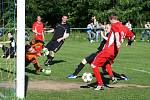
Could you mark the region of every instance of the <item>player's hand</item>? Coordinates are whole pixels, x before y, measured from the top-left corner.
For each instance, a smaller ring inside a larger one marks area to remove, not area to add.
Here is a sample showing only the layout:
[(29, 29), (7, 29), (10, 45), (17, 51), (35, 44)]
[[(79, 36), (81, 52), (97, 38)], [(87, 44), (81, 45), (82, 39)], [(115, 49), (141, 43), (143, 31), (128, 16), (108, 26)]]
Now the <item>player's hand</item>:
[(121, 44), (120, 42), (116, 42), (117, 44), (117, 48), (120, 48)]

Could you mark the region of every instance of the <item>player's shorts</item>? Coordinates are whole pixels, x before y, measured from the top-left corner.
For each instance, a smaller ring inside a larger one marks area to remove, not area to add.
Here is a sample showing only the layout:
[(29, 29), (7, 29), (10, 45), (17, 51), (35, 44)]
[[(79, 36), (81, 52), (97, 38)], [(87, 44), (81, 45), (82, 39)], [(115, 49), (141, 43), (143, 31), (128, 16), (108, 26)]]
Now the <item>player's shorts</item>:
[(49, 42), (48, 42), (46, 46), (45, 46), (49, 51), (53, 51), (56, 52), (60, 49), (64, 42), (65, 41), (62, 41), (58, 42), (57, 40), (53, 40)]
[(115, 56), (111, 54), (109, 54), (104, 51), (103, 51), (99, 53), (98, 53), (93, 62), (92, 61), (92, 65), (99, 67), (105, 66), (106, 63), (108, 63), (112, 64), (114, 60)]
[(44, 41), (44, 38), (42, 34), (34, 34), (34, 39), (37, 40)]
[(87, 62), (87, 63), (91, 64), (94, 60), (97, 54), (97, 52), (93, 53), (86, 57), (85, 58)]

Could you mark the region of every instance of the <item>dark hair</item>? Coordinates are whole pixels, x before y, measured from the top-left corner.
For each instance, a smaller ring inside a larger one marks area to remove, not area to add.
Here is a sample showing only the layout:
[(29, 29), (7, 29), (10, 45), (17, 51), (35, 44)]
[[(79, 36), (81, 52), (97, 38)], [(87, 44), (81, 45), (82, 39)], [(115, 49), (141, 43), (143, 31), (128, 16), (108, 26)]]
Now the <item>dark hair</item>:
[(29, 49), (30, 47), (31, 49), (31, 45), (27, 44), (25, 46), (25, 51), (26, 53)]
[(12, 35), (14, 34), (12, 32), (8, 32), (7, 35), (10, 33)]
[(118, 18), (117, 14), (114, 13), (110, 15), (109, 18), (110, 20), (114, 19), (115, 20), (119, 19)]

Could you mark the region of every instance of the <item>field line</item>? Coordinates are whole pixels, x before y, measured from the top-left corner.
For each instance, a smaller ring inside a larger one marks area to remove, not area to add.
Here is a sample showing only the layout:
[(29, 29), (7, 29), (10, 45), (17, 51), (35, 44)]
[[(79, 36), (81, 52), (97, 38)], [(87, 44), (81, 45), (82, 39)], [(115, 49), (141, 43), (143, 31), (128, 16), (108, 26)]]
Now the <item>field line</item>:
[[(131, 70), (141, 72), (150, 74), (150, 72), (149, 71), (141, 70), (141, 69), (129, 68), (122, 67), (122, 68)], [(116, 66), (114, 67), (118, 67), (120, 66)]]
[(128, 69), (141, 72), (145, 73), (149, 73), (150, 75), (150, 72), (148, 71), (138, 69), (132, 68), (126, 68)]

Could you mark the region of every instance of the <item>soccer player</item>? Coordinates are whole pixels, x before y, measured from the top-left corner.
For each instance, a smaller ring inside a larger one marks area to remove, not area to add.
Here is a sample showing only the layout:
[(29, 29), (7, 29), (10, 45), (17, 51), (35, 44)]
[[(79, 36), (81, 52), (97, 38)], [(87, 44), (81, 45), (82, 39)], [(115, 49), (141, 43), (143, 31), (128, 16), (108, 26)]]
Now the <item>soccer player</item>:
[[(109, 25), (111, 24), (107, 24), (106, 26), (106, 30), (107, 34), (106, 36), (102, 35), (103, 37), (103, 41), (101, 42), (99, 48), (98, 46), (98, 51), (95, 52), (91, 54), (83, 59), (75, 70), (73, 74), (68, 75), (67, 79), (68, 78), (77, 78), (77, 76), (79, 73), (84, 67), (87, 63), (90, 64), (91, 64), (96, 56), (103, 48), (106, 42), (108, 35), (110, 31), (111, 26)], [(114, 76), (118, 78), (123, 80), (127, 80), (127, 77), (125, 75), (121, 74), (121, 75), (113, 71)], [(104, 68), (103, 66), (103, 70), (106, 70)], [(107, 71), (102, 71), (105, 72)]]
[(114, 60), (118, 53), (121, 45), (121, 43), (125, 37), (128, 38), (132, 39), (133, 41), (134, 37), (134, 34), (126, 27), (119, 21), (116, 15), (112, 15), (109, 18), (110, 23), (111, 21), (111, 27), (110, 34), (108, 36), (108, 40), (106, 42), (105, 46), (102, 51), (98, 53), (91, 65), (92, 68), (95, 76), (98, 83), (98, 85), (95, 89), (95, 90), (99, 90), (103, 89), (103, 83), (99, 69), (99, 65), (101, 67), (105, 67), (108, 73), (112, 80), (116, 80), (116, 79), (113, 74), (111, 65), (112, 65)]
[(61, 23), (57, 24), (55, 28), (49, 31), (50, 32), (54, 32), (54, 34), (51, 40), (51, 41), (48, 42), (44, 49), (47, 48), (49, 52), (48, 56), (47, 54), (47, 59), (45, 63), (46, 66), (50, 65), (50, 64), (52, 61), (56, 52), (60, 49), (63, 44), (65, 40), (65, 39), (69, 37), (70, 29), (70, 27), (67, 23), (68, 17), (64, 15), (62, 18), (62, 19)]
[[(37, 22), (34, 22), (32, 26), (32, 30), (34, 33), (34, 38), (36, 42), (39, 42), (44, 43), (44, 25), (42, 21), (41, 20), (41, 16), (37, 16), (36, 21)], [(40, 53), (42, 49), (42, 47), (41, 47), (37, 49), (38, 54), (40, 55)]]
[(25, 67), (27, 67), (30, 63), (34, 63), (33, 64), (35, 68), (35, 72), (37, 73), (38, 72), (42, 72), (42, 70), (43, 70), (38, 61), (37, 58), (39, 56), (36, 50), (38, 44), (39, 46), (39, 43), (34, 43), (32, 41), (30, 45), (26, 45), (25, 48)]
[(36, 21), (37, 22), (34, 22), (32, 26), (32, 30), (34, 33), (34, 39), (40, 41), (44, 42), (44, 25), (42, 21), (41, 23), (41, 16), (37, 16)]
[[(14, 58), (16, 55), (16, 43), (14, 38), (13, 33), (9, 32), (8, 33), (7, 35), (9, 40), (4, 42), (0, 44), (1, 49), (2, 47), (3, 53), (4, 53), (2, 57), (5, 58), (9, 59), (10, 58)], [(9, 45), (9, 47), (4, 45), (2, 45), (2, 44), (6, 43), (4, 44), (8, 43)]]

